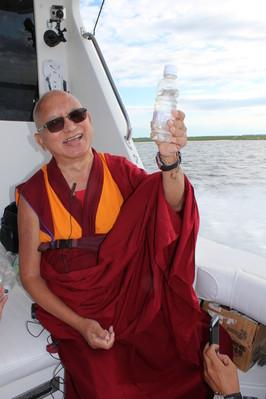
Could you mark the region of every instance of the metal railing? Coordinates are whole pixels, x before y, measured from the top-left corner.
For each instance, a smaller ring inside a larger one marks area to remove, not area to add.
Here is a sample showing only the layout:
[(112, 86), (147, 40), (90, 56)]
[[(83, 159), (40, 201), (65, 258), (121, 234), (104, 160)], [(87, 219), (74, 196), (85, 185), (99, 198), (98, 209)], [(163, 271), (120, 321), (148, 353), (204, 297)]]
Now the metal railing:
[(91, 40), (93, 44), (98, 55), (105, 72), (119, 105), (123, 115), (126, 121), (127, 127), (127, 133), (125, 137), (127, 141), (131, 139), (132, 133), (132, 129), (128, 114), (126, 110), (120, 95), (117, 89), (115, 84), (108, 67), (105, 60), (94, 34), (87, 32), (85, 32), (81, 35), (86, 39)]

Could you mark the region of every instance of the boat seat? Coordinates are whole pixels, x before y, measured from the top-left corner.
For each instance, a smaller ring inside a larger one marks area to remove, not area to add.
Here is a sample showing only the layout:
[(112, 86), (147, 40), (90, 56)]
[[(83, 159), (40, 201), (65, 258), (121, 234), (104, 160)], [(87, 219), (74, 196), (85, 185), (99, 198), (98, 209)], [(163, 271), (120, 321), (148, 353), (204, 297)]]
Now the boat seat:
[[(2, 318), (0, 322), (0, 398), (5, 386), (9, 384), (18, 385), (20, 380), (30, 375), (34, 374), (36, 379), (36, 373), (40, 372), (53, 366), (53, 370), (59, 364), (59, 360), (54, 359), (46, 350), (47, 342), (49, 338), (49, 333), (44, 330), (39, 337), (33, 337), (27, 330), (25, 322), (28, 320), (32, 321), (31, 316), (31, 308), (32, 300), (26, 293), (20, 284), (16, 283), (14, 287), (9, 294), (8, 300), (5, 306)], [(37, 335), (41, 332), (42, 328), (40, 324), (30, 324), (29, 328), (31, 332)], [(53, 377), (51, 372), (51, 378)]]
[(228, 247), (200, 237), (198, 240), (196, 251), (196, 275), (195, 288), (199, 298), (227, 306), (238, 311), (263, 324), (266, 325), (266, 309), (265, 304), (266, 282), (266, 259), (257, 255)]

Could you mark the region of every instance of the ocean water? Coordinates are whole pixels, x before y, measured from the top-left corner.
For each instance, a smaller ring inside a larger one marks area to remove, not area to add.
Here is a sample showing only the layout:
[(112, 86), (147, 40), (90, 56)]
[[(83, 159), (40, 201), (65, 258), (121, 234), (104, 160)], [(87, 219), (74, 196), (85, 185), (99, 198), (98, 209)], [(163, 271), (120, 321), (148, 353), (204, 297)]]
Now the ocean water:
[[(200, 232), (201, 236), (232, 247), (248, 251), (262, 256), (266, 259), (266, 141), (260, 140), (244, 141), (201, 141), (189, 142), (182, 152), (182, 167), (194, 187), (200, 213)], [(155, 161), (156, 145), (152, 143), (135, 143), (145, 168), (151, 172), (157, 170)]]

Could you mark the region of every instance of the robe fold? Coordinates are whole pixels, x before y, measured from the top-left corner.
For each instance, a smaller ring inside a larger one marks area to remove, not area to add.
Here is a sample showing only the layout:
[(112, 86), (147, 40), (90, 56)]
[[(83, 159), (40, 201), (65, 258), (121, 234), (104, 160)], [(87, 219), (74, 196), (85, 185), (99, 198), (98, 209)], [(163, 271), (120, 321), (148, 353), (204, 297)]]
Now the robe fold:
[(118, 218), (97, 251), (76, 248), (68, 249), (49, 250), (42, 254), (41, 265), (41, 274), (51, 291), (78, 314), (84, 317), (97, 320), (104, 329), (113, 324), (116, 338), (114, 346), (108, 351), (91, 349), (79, 333), (38, 306), (37, 311), (37, 318), (58, 342), (59, 354), (66, 370), (66, 398), (71, 399), (161, 399), (205, 399), (213, 396), (203, 379), (202, 350), (208, 339), (208, 329), (209, 317), (201, 311), (193, 286), (195, 266), (195, 248), (199, 221), (197, 207), (192, 187), (185, 177), (185, 198), (183, 212), (175, 213), (166, 202), (163, 191), (161, 173), (138, 176), (138, 182), (128, 195), (121, 208)]

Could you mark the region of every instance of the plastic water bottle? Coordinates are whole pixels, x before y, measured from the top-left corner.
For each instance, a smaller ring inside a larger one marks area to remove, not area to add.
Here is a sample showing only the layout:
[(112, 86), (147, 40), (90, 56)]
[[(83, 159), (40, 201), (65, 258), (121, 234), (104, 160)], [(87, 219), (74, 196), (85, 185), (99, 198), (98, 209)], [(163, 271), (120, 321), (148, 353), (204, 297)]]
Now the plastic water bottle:
[(152, 120), (151, 125), (151, 138), (156, 141), (169, 142), (171, 141), (171, 134), (167, 125), (167, 121), (172, 118), (172, 111), (177, 109), (177, 100), (178, 96), (177, 81), (177, 68), (173, 65), (165, 65), (164, 69), (163, 78), (159, 82), (157, 89), (157, 93), (155, 101), (154, 111)]
[(12, 289), (15, 283), (16, 279), (16, 274), (8, 260), (9, 259), (0, 256), (0, 286), (4, 288), (4, 292), (7, 293)]

